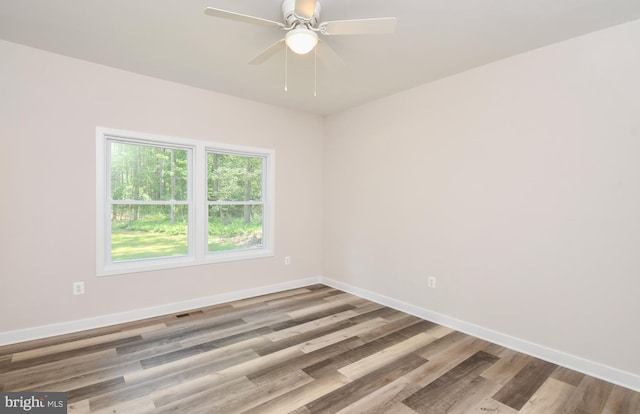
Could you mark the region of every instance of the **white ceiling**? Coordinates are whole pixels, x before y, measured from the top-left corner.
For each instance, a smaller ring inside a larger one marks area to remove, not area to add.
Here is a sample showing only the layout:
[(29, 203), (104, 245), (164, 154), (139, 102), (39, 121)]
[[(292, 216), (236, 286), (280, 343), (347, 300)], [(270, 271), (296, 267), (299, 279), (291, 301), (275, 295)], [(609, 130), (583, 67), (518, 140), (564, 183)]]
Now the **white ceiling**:
[(0, 38), (10, 41), (109, 66), (262, 102), (324, 115), (332, 113), (440, 78), (529, 50), (604, 28), (640, 18), (640, 0), (322, 0), (321, 21), (394, 16), (398, 19), (397, 32), (391, 35), (334, 36), (323, 39), (341, 57), (342, 63), (330, 60), (322, 42), (318, 51), (317, 94), (314, 98), (314, 55), (299, 56), (288, 53), (288, 92), (284, 91), (285, 65), (285, 49), (258, 67), (246, 62), (283, 35), (278, 30), (206, 16), (203, 11), (208, 5), (281, 22), (280, 0), (0, 0)]

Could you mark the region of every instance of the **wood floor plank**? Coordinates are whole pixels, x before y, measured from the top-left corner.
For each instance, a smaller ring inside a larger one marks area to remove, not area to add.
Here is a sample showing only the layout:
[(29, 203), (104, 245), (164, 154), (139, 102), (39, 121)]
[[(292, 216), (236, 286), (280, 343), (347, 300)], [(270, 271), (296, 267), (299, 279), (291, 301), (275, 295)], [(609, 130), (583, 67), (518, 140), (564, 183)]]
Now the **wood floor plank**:
[(430, 335), (440, 339), (452, 333), (456, 332), (451, 328), (440, 325), (436, 325), (432, 327), (428, 331)]
[(299, 348), (302, 352), (309, 353), (345, 339), (359, 335), (375, 328), (390, 323), (382, 318), (374, 318), (374, 319), (355, 325), (340, 330), (308, 341), (300, 345)]
[(411, 384), (407, 381), (406, 376), (402, 376), (352, 403), (338, 411), (337, 414), (360, 413), (372, 413), (377, 412), (381, 413), (394, 412), (393, 407), (398, 404), (396, 397)]
[(345, 352), (320, 361), (304, 369), (308, 374), (315, 378), (319, 378), (331, 372), (336, 371), (345, 366), (360, 360), (407, 339), (404, 335), (400, 335), (397, 331), (384, 336), (367, 343), (363, 343), (361, 335), (357, 337), (359, 341), (358, 344)]
[(147, 327), (143, 327), (104, 335), (100, 336), (81, 339), (75, 341), (62, 343), (41, 348), (37, 348), (13, 354), (12, 363), (30, 359), (64, 353), (74, 350), (85, 348), (95, 347), (96, 345), (105, 344), (110, 347), (117, 346), (118, 341), (125, 340), (130, 338), (139, 339), (141, 334), (152, 331), (158, 331), (166, 328), (166, 324), (156, 324)]
[(260, 304), (278, 299), (287, 298), (300, 294), (305, 293), (311, 293), (310, 289), (304, 288), (297, 289), (293, 289), (285, 291), (268, 294), (240, 300), (232, 302), (231, 306), (238, 308), (252, 305), (256, 304)]
[[(408, 315), (406, 317), (393, 320), (387, 324), (365, 333), (361, 334), (360, 336), (365, 342), (369, 342), (381, 337), (388, 335), (395, 332), (401, 332), (404, 336), (409, 337), (415, 334), (421, 333), (429, 329), (433, 324), (427, 321), (419, 320), (421, 319)], [(388, 321), (388, 319), (382, 318), (384, 319)]]
[(503, 350), (494, 354), (501, 359), (485, 371), (482, 375), (485, 378), (497, 383), (504, 385), (510, 381), (516, 374), (530, 362), (534, 359), (519, 352), (504, 348)]
[(493, 397), (496, 400), (519, 411), (558, 366), (548, 362), (537, 359), (533, 359), (513, 377), (513, 379), (503, 386)]
[(295, 347), (291, 347), (268, 355), (257, 357), (230, 367), (187, 381), (181, 383), (177, 385), (152, 393), (153, 400), (156, 406), (162, 406), (170, 403), (173, 401), (187, 397), (192, 394), (197, 393), (212, 387), (248, 374), (255, 371), (271, 367), (279, 362), (286, 361), (301, 355), (301, 351)]
[(338, 343), (341, 339), (333, 335), (339, 332), (343, 332), (348, 328), (355, 326), (355, 324), (348, 319), (336, 322), (331, 325), (325, 325), (309, 331), (275, 342), (271, 342), (259, 347), (254, 348), (257, 353), (261, 355), (265, 355), (271, 353), (293, 346), (299, 346), (302, 344), (312, 341), (321, 341), (321, 338), (335, 338)]
[[(421, 350), (415, 353), (421, 356), (430, 355), (429, 362), (423, 366), (407, 374), (407, 379), (418, 389), (426, 386), (444, 375), (456, 366), (476, 353), (483, 350), (486, 346), (487, 342), (467, 335), (464, 340), (456, 341), (448, 341), (449, 338), (444, 337)], [(443, 344), (450, 344), (449, 348), (441, 349)], [(433, 354), (433, 349), (440, 349), (439, 353)], [(409, 394), (401, 394), (402, 399), (406, 398)]]
[(562, 412), (568, 414), (601, 414), (613, 388), (613, 384), (589, 376), (585, 376), (582, 380), (569, 400), (562, 406)]
[(91, 407), (103, 408), (115, 401), (119, 402), (136, 399), (146, 396), (153, 398), (157, 395), (174, 395), (173, 401), (182, 398), (186, 395), (182, 390), (186, 387), (194, 393), (200, 392), (205, 382), (213, 387), (242, 375), (231, 376), (227, 374), (227, 379), (222, 374), (227, 369), (235, 369), (248, 361), (255, 360), (258, 355), (249, 350), (235, 354), (231, 354), (224, 358), (216, 358), (200, 364), (187, 365), (179, 370), (173, 370), (160, 376), (154, 376), (133, 384), (125, 381), (127, 386), (123, 388), (105, 388), (103, 394), (90, 399)]
[(117, 352), (113, 349), (108, 349), (88, 354), (84, 354), (70, 357), (65, 360), (59, 360), (38, 365), (29, 365), (26, 367), (14, 367), (10, 370), (1, 374), (2, 382), (21, 382), (30, 381), (34, 378), (46, 378), (54, 380), (63, 376), (72, 376), (81, 373), (88, 365), (93, 369), (111, 365), (113, 358), (117, 357)]
[[(244, 318), (251, 314), (247, 309), (235, 310), (233, 315), (219, 315), (211, 317), (199, 318), (194, 319), (190, 318), (181, 319), (181, 324), (175, 323), (168, 327), (165, 333), (159, 332), (150, 332), (143, 334), (144, 341), (139, 342), (141, 345), (158, 343), (160, 344), (168, 342), (184, 342), (205, 337), (206, 335), (213, 336), (210, 340), (219, 337), (220, 333), (228, 331), (237, 332), (241, 332), (247, 330), (255, 329), (256, 324), (250, 325)], [(133, 351), (137, 350), (131, 345), (129, 348), (121, 347), (120, 352)], [(254, 310), (264, 316), (263, 310)], [(266, 324), (256, 326), (263, 326)]]
[(426, 362), (423, 358), (413, 354), (407, 354), (402, 357), (395, 359), (392, 364), (383, 364), (356, 379), (351, 378), (350, 382), (332, 392), (328, 393), (306, 405), (310, 412), (320, 414), (331, 414), (368, 395)]
[(307, 287), (308, 292), (302, 292), (289, 297), (272, 299), (265, 301), (265, 304), (271, 308), (275, 307), (286, 306), (289, 310), (293, 310), (292, 305), (297, 308), (302, 308), (330, 301), (335, 297), (343, 294), (344, 292), (328, 287), (317, 289), (311, 289)]
[(356, 362), (350, 364), (338, 370), (344, 376), (353, 380), (361, 377), (386, 365), (392, 365), (396, 361), (413, 352), (436, 340), (437, 339), (425, 333), (422, 333), (417, 335), (362, 359)]
[(418, 413), (400, 402), (398, 402), (391, 405), (388, 407), (388, 411), (380, 412), (376, 411), (371, 413), (374, 414), (384, 414), (388, 413), (401, 414), (418, 414)]
[(255, 392), (257, 388), (245, 377), (238, 377), (238, 378), (211, 388), (206, 389), (201, 392), (190, 394), (184, 398), (173, 401), (156, 409), (155, 413), (159, 414), (166, 413), (183, 413), (196, 414), (202, 412), (217, 412), (226, 413), (230, 412), (221, 408), (228, 404), (234, 397), (245, 397)]
[(81, 400), (67, 405), (67, 410), (68, 414), (89, 414), (90, 412), (90, 407), (89, 400)]
[(87, 399), (102, 394), (106, 388), (111, 391), (124, 390), (126, 386), (124, 378), (120, 377), (113, 378), (96, 383), (89, 384), (66, 391), (68, 402), (74, 402)]
[(239, 413), (266, 403), (273, 399), (292, 391), (307, 384), (311, 383), (313, 379), (299, 369), (279, 377), (275, 380), (268, 382), (257, 384), (250, 394), (244, 392), (235, 394), (231, 398), (218, 408), (218, 400), (211, 406), (214, 411), (229, 414)]
[(342, 321), (355, 317), (358, 314), (352, 310), (345, 311), (333, 314), (317, 319), (274, 332), (270, 334), (264, 335), (264, 337), (274, 342), (293, 337), (297, 335), (335, 324)]
[(188, 347), (211, 343), (218, 347), (222, 347), (239, 342), (249, 338), (260, 337), (274, 331), (273, 327), (289, 319), (284, 315), (280, 315), (276, 313), (267, 318), (262, 318), (259, 320), (248, 322), (247, 324), (207, 333), (201, 332), (199, 336), (185, 339), (180, 341), (182, 347)]
[[(220, 328), (215, 334), (211, 333), (202, 333), (198, 340), (193, 339), (179, 342), (181, 348), (160, 353), (156, 355), (140, 359), (140, 363), (145, 369), (197, 355), (231, 346), (240, 343), (235, 349), (247, 349), (241, 343), (247, 340), (255, 340), (251, 344), (252, 347), (257, 337), (261, 343), (265, 343), (263, 336), (272, 332), (270, 328), (261, 324), (245, 324), (232, 327)], [(232, 348), (226, 348), (227, 351)]]
[(428, 413), (467, 414), (571, 414), (640, 414), (640, 393), (529, 356), (321, 284), (306, 287), (115, 325), (0, 347), (0, 391), (59, 391), (68, 393), (68, 412), (83, 414), (129, 413), (133, 414), (178, 412), (192, 414), (286, 413), (299, 414), (326, 413), (411, 414)]
[(465, 414), (469, 413), (492, 414), (515, 414), (520, 412), (499, 402), (488, 396), (484, 396), (486, 397), (480, 401), (474, 406), (470, 408)]
[(68, 350), (52, 354), (43, 354), (26, 359), (21, 359), (16, 361), (12, 361), (7, 367), (9, 371), (13, 371), (22, 370), (34, 366), (39, 366), (51, 363), (60, 362), (65, 363), (69, 359), (77, 356), (86, 355), (90, 358), (92, 357), (102, 350), (110, 351), (123, 344), (135, 342), (142, 338), (139, 336), (115, 340), (114, 342), (100, 343), (81, 348)]
[(519, 412), (522, 414), (563, 414), (565, 403), (575, 391), (576, 387), (554, 378), (550, 376), (525, 404)]
[(93, 414), (150, 414), (155, 412), (156, 408), (148, 397), (141, 397), (135, 399), (119, 402), (115, 401), (114, 403), (104, 407), (95, 409), (92, 406), (90, 413)]
[[(469, 343), (474, 341), (474, 338), (461, 332), (455, 331), (441, 337), (436, 341), (435, 341), (427, 347), (419, 352), (419, 355), (429, 360), (445, 352), (451, 353), (451, 349), (457, 349), (461, 345), (468, 345)], [(487, 346), (488, 342), (482, 342), (483, 347)]]
[(135, 329), (139, 327), (161, 324), (165, 324), (172, 317), (165, 315), (154, 317), (141, 320), (89, 329), (88, 330), (53, 336), (12, 344), (0, 346), (0, 356), (10, 355), (38, 348), (44, 348), (59, 344), (68, 343), (87, 338), (101, 336), (125, 330)]
[(99, 383), (121, 377), (125, 374), (134, 371), (142, 370), (139, 360), (90, 372), (88, 371), (81, 376), (76, 376), (58, 375), (53, 377), (47, 376), (28, 376), (21, 380), (17, 380), (6, 385), (14, 390), (30, 390), (45, 389), (52, 392), (64, 392), (82, 387), (88, 384), (92, 384)]
[(4, 355), (0, 356), (0, 372), (4, 372), (8, 371), (8, 367), (11, 362), (12, 356), (12, 354), (7, 354), (9, 355)]
[(447, 414), (467, 414), (475, 412), (483, 413), (488, 409), (487, 405), (481, 403), (486, 400), (486, 396), (494, 393), (500, 389), (501, 385), (487, 379), (483, 376), (479, 376), (480, 380), (478, 384), (468, 388), (460, 398), (456, 400), (454, 405), (447, 411)]
[(292, 318), (287, 315), (287, 319), (282, 321), (283, 322), (268, 325), (273, 329), (274, 332), (279, 331), (307, 323), (312, 321), (330, 316), (335, 314), (340, 313), (347, 311), (353, 311), (357, 313), (357, 309), (355, 306), (346, 304), (348, 305), (341, 305), (337, 307), (309, 314), (299, 318)]
[(462, 399), (463, 395), (472, 392), (479, 387), (483, 387), (485, 382), (488, 381), (479, 375), (499, 359), (495, 356), (482, 351), (478, 351), (469, 358), (457, 365), (441, 377), (404, 399), (402, 402), (420, 414), (440, 412), (448, 413)]
[(584, 377), (586, 375), (564, 367), (559, 366), (551, 375), (551, 377), (569, 384), (574, 386), (578, 386)]
[(307, 404), (349, 383), (349, 380), (337, 373), (318, 379), (288, 392), (265, 403), (241, 412), (248, 414), (281, 413), (287, 413), (302, 408)]
[(304, 370), (307, 375), (309, 375), (308, 371), (309, 367), (343, 354), (362, 345), (362, 341), (356, 337), (352, 337), (313, 352), (307, 353), (261, 370), (257, 370), (246, 375), (257, 385), (263, 382), (268, 382), (276, 380), (281, 376), (296, 370)]
[[(259, 307), (267, 306), (266, 307), (280, 308), (281, 305), (288, 306), (292, 304), (296, 304), (300, 305), (304, 303), (308, 305), (311, 302), (319, 302), (330, 295), (339, 293), (332, 289), (321, 289), (313, 290), (308, 288), (292, 289), (294, 290), (278, 292), (232, 302), (231, 305), (237, 308), (256, 305)], [(289, 291), (292, 294), (287, 294)]]
[[(405, 318), (407, 314), (397, 310), (390, 308), (384, 306), (376, 303), (371, 302), (362, 306), (354, 307), (354, 310), (360, 315), (364, 315), (363, 317), (368, 319), (369, 318), (379, 317), (391, 322), (399, 318)], [(352, 320), (357, 323), (361, 321), (357, 317)]]
[(632, 392), (631, 390), (615, 385), (614, 385), (602, 411), (602, 414), (640, 414), (640, 392)]
[(142, 383), (157, 378), (170, 375), (176, 372), (180, 372), (188, 369), (191, 367), (209, 363), (212, 361), (228, 358), (238, 354), (242, 354), (246, 352), (257, 355), (251, 349), (255, 345), (269, 341), (263, 338), (257, 337), (229, 346), (223, 348), (219, 348), (177, 360), (169, 361), (163, 364), (139, 371), (135, 371), (124, 375), (126, 382), (131, 385)]
[(307, 315), (335, 308), (342, 305), (355, 304), (363, 301), (362, 300), (353, 296), (349, 295), (341, 295), (338, 299), (330, 301), (326, 301), (317, 305), (291, 311), (286, 314), (294, 319), (303, 317)]
[[(440, 338), (446, 334), (444, 330), (440, 329), (439, 330), (439, 326), (429, 321), (421, 320), (418, 318), (415, 322), (410, 324), (398, 330), (397, 332), (402, 335), (408, 338), (412, 337), (419, 334), (426, 333), (430, 336), (436, 339)], [(450, 332), (448, 329), (446, 333)]]

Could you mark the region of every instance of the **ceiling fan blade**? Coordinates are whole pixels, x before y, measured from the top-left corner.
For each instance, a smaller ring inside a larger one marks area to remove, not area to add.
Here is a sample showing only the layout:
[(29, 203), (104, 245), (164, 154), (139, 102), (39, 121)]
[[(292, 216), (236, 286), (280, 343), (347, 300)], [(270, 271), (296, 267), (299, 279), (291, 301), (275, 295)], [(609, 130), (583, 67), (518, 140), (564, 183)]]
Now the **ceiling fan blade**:
[(389, 17), (387, 18), (377, 18), (350, 20), (330, 21), (321, 23), (319, 26), (320, 32), (325, 35), (344, 35), (367, 34), (382, 34), (393, 33), (396, 28), (397, 19), (394, 17)]
[(220, 9), (209, 7), (205, 8), (205, 14), (212, 16), (248, 23), (269, 27), (276, 28), (284, 28), (284, 24), (274, 21), (253, 16), (242, 14)]
[(284, 43), (285, 39), (283, 38), (274, 43), (261, 52), (256, 56), (247, 62), (252, 65), (258, 65), (269, 59), (279, 51), (284, 49)]
[(310, 20), (314, 15), (316, 7), (317, 0), (296, 0), (295, 3), (295, 12), (294, 10), (295, 15), (301, 18), (306, 20)]

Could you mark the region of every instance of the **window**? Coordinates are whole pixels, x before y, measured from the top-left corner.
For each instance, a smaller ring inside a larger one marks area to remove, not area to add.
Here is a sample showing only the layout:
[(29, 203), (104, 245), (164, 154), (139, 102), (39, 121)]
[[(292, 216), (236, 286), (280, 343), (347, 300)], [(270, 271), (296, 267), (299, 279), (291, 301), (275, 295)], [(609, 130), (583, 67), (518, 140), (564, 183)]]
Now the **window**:
[(273, 255), (273, 152), (269, 150), (206, 143), (197, 141), (97, 128), (97, 275), (108, 275), (224, 261), (247, 259)]
[(208, 252), (261, 248), (262, 244), (264, 203), (262, 195), (263, 181), (264, 157), (236, 154), (217, 151), (208, 151), (208, 158)]
[(110, 258), (113, 263), (135, 260), (185, 256), (189, 256), (190, 249), (189, 234), (190, 212), (193, 211), (190, 194), (190, 176), (192, 149), (158, 144), (149, 144), (123, 140), (116, 138), (107, 138), (108, 182), (107, 201), (110, 205), (108, 213), (110, 217)]

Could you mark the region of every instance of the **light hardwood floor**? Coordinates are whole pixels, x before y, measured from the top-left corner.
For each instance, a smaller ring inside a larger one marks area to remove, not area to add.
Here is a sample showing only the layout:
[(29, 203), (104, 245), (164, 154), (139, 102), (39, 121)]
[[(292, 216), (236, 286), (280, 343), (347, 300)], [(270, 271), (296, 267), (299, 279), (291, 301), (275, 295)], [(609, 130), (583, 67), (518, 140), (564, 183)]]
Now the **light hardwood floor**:
[(427, 413), (469, 414), (523, 413), (640, 414), (640, 393), (581, 374), (322, 285), (307, 287), (214, 306), (178, 315), (173, 315), (30, 342), (0, 347), (0, 391), (63, 391), (68, 393), (69, 413), (261, 413), (383, 413), (404, 414)]

